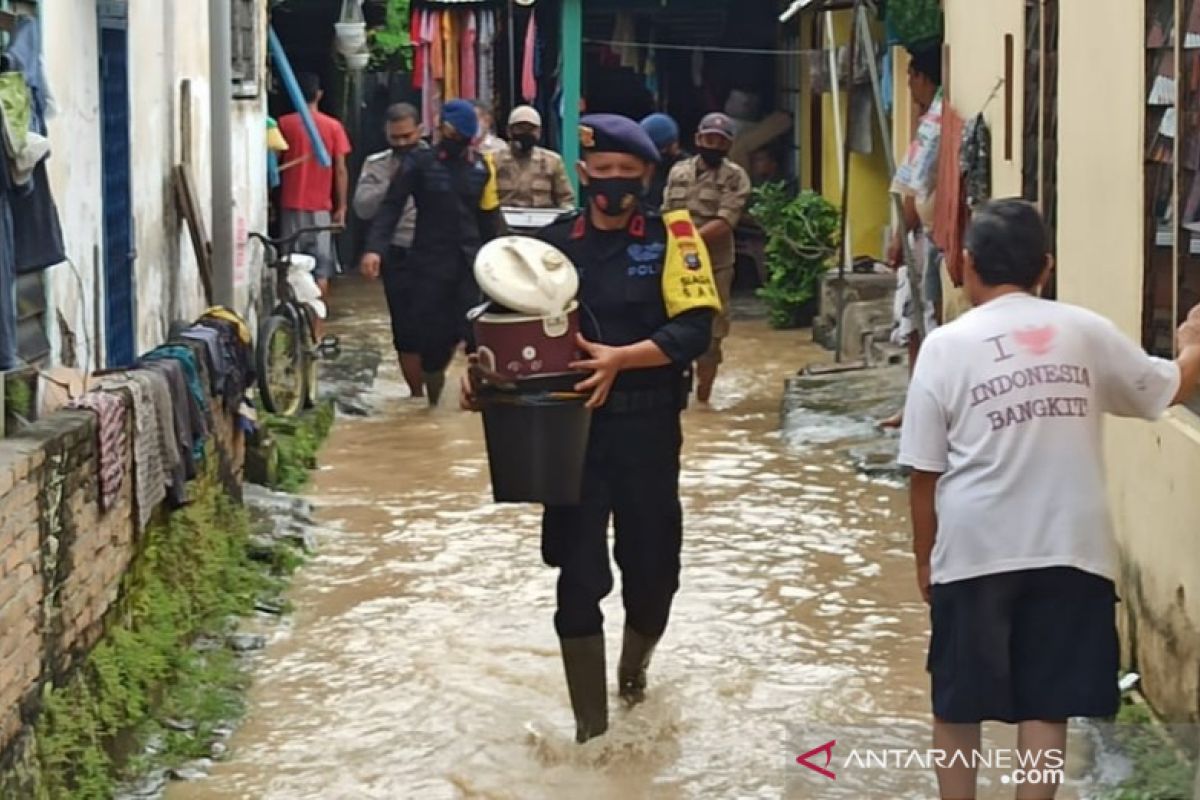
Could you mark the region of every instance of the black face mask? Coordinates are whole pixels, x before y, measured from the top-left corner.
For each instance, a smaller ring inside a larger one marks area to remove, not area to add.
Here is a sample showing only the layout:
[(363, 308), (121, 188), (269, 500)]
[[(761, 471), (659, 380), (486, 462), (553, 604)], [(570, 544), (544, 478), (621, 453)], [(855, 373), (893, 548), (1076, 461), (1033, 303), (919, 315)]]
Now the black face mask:
[(392, 151), (394, 155), (402, 157), (413, 151), (417, 146), (417, 144), (412, 144), (391, 146)]
[(725, 152), (716, 148), (699, 147), (697, 151), (705, 164), (712, 168), (719, 166), (725, 158)]
[(529, 133), (523, 133), (514, 137), (514, 141), (517, 147), (521, 152), (526, 153), (530, 152), (536, 145), (538, 140), (536, 135)]
[(449, 158), (456, 158), (462, 155), (466, 150), (469, 144), (466, 140), (446, 138), (441, 141), (439, 147)]
[(597, 209), (603, 214), (613, 217), (618, 217), (635, 207), (645, 193), (645, 188), (641, 179), (633, 178), (606, 178), (602, 179), (591, 177), (586, 187), (590, 198)]

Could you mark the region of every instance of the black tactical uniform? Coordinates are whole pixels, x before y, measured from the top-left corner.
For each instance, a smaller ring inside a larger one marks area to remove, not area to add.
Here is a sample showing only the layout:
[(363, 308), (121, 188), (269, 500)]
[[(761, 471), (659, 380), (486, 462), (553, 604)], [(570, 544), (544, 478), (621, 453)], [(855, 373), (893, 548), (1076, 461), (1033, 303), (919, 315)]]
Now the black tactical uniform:
[(480, 299), (473, 275), (474, 258), (482, 245), (502, 232), (504, 223), (500, 213), (494, 168), (487, 157), (472, 153), (452, 158), (439, 149), (420, 149), (411, 153), (391, 183), (369, 231), (365, 252), (386, 255), (394, 231), (410, 198), (414, 199), (418, 210), (414, 240), (405, 265), (411, 284), (411, 307), (416, 310), (416, 329), (423, 370), (427, 375), (442, 373), (452, 359), (456, 344), (467, 339), (465, 312)]
[[(664, 268), (669, 254), (682, 258), (683, 248), (670, 237), (662, 216), (642, 205), (623, 230), (605, 231), (593, 227), (588, 208), (565, 215), (538, 235), (564, 252), (579, 271), (582, 333), (591, 342), (622, 347), (650, 339), (672, 362), (662, 367), (623, 371), (618, 375), (605, 405), (594, 412), (587, 452), (581, 503), (574, 506), (545, 508), (541, 545), (546, 564), (559, 568), (556, 622), (580, 742), (606, 732), (607, 702), (601, 601), (613, 588), (607, 534), (610, 518), (614, 521), (616, 562), (621, 571), (626, 628), (618, 677), (621, 696), (631, 703), (641, 701), (651, 652), (666, 628), (673, 597), (679, 586), (682, 518), (679, 490), (681, 434), (680, 416), (689, 390), (691, 364), (710, 347), (713, 307), (694, 307), (669, 317), (664, 294)], [(583, 119), (584, 148), (631, 153), (649, 162), (658, 156), (650, 140), (630, 119), (597, 115)], [(711, 270), (694, 253), (687, 258), (688, 268), (711, 284)], [(684, 228), (699, 237), (685, 215)]]

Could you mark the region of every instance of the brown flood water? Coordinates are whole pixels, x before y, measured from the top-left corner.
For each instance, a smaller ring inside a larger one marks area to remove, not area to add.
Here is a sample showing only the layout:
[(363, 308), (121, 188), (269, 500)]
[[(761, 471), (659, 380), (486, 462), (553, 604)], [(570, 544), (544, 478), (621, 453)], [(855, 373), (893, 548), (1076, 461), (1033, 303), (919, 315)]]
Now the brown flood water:
[[(778, 434), (783, 381), (807, 362), (829, 358), (800, 332), (773, 332), (760, 320), (736, 323), (712, 411), (687, 411), (683, 490), (686, 519), (683, 579), (668, 632), (654, 660), (649, 701), (628, 713), (614, 702), (610, 736), (577, 748), (552, 621), (555, 573), (539, 561), (538, 507), (492, 505), (479, 418), (453, 409), (454, 396), (433, 413), (405, 398), (394, 363), (388, 357), (372, 395), (380, 413), (367, 419), (339, 419), (310, 490), (325, 532), (319, 554), (298, 573), (291, 595), (296, 613), (262, 656), (244, 725), (232, 740), (232, 757), (201, 782), (171, 787), (172, 800), (398, 798), (641, 798), (826, 797), (824, 786), (798, 774), (789, 729), (807, 723), (883, 725), (927, 720), (927, 681), (923, 668), (927, 615), (915, 592), (902, 490), (861, 477), (834, 445), (795, 449)], [(332, 327), (346, 339), (370, 338), (388, 351), (383, 299), (377, 288), (351, 285), (334, 300), (344, 311)], [(619, 589), (605, 602), (610, 666), (616, 663), (622, 620)], [(909, 791), (894, 788), (891, 796), (929, 797), (923, 777)]]

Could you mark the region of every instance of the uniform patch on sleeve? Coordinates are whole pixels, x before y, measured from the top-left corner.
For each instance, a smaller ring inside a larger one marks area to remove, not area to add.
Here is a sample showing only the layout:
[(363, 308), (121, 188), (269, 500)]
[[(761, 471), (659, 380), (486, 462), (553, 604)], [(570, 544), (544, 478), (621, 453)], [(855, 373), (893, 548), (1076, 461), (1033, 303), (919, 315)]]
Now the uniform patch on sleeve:
[(707, 249), (687, 210), (667, 212), (664, 217), (668, 233), (668, 244), (663, 273), (663, 293), (668, 316), (673, 318), (687, 311), (700, 308), (711, 308), (720, 312), (721, 305)]

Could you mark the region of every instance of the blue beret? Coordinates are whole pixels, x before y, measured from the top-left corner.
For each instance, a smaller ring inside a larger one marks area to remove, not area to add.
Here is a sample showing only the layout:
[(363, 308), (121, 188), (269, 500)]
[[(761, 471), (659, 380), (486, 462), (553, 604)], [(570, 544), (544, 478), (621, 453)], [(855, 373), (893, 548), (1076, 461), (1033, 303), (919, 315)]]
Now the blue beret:
[(678, 125), (673, 118), (664, 113), (653, 113), (643, 119), (640, 124), (660, 151), (679, 140), (680, 134)]
[(580, 140), (582, 149), (586, 152), (613, 152), (630, 154), (652, 163), (660, 162), (659, 151), (650, 137), (637, 122), (627, 117), (611, 114), (591, 114), (580, 119)]
[(441, 113), (442, 121), (452, 126), (459, 134), (468, 139), (474, 139), (478, 131), (478, 119), (475, 108), (472, 104), (464, 100), (457, 99), (446, 103), (443, 107)]

